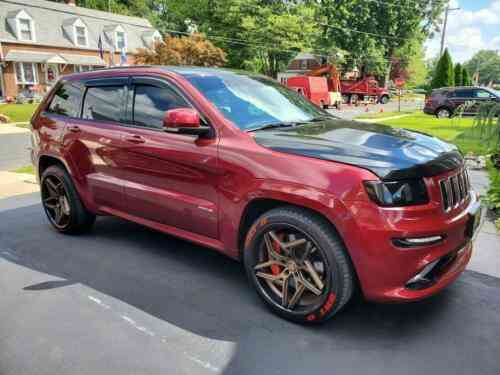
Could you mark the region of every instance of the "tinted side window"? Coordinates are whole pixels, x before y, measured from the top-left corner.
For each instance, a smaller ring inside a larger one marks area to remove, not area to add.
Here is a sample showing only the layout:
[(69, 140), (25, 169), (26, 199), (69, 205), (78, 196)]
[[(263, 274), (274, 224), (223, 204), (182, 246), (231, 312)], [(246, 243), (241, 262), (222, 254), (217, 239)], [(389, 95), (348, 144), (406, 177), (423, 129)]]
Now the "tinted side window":
[(471, 90), (458, 90), (455, 92), (455, 96), (461, 98), (472, 98), (473, 96), (473, 91)]
[(148, 85), (139, 84), (135, 86), (133, 108), (133, 123), (137, 125), (154, 128), (162, 128), (164, 115), (167, 110), (183, 107), (190, 107), (190, 105), (181, 97), (171, 89), (164, 87), (159, 87)]
[(121, 122), (121, 112), (124, 94), (124, 86), (119, 86), (112, 86), (90, 87), (87, 90), (85, 97), (82, 117), (89, 120), (106, 121)]
[(47, 112), (70, 117), (79, 117), (80, 113), (80, 109), (81, 101), (83, 94), (83, 87), (81, 83), (74, 81), (76, 82), (67, 82), (63, 83), (61, 87), (57, 91), (48, 107)]

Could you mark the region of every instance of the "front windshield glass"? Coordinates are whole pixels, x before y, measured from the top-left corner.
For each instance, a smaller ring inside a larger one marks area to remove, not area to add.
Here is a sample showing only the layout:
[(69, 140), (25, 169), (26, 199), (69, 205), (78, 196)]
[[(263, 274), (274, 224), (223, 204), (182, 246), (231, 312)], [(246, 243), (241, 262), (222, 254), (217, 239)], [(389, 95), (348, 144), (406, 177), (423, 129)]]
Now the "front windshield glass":
[(183, 75), (231, 121), (241, 129), (246, 131), (260, 128), (267, 125), (283, 123), (304, 123), (319, 117), (330, 116), (327, 112), (323, 111), (307, 100), (301, 95), (268, 78), (256, 76), (251, 76), (230, 72), (220, 71), (222, 72), (196, 72)]

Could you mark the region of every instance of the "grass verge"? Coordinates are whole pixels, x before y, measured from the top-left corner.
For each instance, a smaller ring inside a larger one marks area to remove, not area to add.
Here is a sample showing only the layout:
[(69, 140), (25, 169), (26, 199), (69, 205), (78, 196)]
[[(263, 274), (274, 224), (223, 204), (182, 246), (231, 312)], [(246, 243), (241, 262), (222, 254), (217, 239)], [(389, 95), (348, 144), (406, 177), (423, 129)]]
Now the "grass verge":
[(32, 174), (34, 175), (35, 173), (34, 168), (31, 164), (30, 166), (27, 166), (16, 169), (11, 172), (13, 172), (17, 173)]
[[(391, 126), (413, 130), (431, 135), (456, 145), (463, 153), (486, 154), (488, 151), (488, 147), (485, 143), (480, 141), (479, 136), (475, 134), (473, 127), (474, 123), (474, 117), (469, 117), (446, 119), (439, 119), (433, 116), (425, 114), (422, 112), (413, 112), (407, 116), (395, 119), (389, 119), (381, 123)], [(386, 112), (385, 117), (397, 116), (401, 112)]]
[(11, 122), (29, 122), (34, 112), (38, 106), (38, 103), (34, 103), (30, 104), (0, 104), (0, 113), (5, 115), (9, 118)]

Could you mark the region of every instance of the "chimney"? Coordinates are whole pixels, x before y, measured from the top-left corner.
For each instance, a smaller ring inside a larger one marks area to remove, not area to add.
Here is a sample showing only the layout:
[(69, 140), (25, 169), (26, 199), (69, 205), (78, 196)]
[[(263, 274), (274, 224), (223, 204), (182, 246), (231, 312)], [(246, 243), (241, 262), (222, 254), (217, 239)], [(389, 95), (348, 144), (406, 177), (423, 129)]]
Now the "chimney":
[(72, 6), (76, 6), (76, 4), (75, 0), (65, 0), (65, 3), (68, 5)]

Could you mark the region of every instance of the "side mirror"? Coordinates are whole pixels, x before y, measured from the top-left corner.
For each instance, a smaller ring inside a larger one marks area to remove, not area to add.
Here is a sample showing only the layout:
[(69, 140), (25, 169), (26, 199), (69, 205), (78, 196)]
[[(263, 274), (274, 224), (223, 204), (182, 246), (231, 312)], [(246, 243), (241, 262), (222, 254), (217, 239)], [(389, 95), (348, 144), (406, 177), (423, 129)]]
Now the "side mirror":
[(198, 113), (194, 108), (178, 108), (166, 111), (164, 116), (163, 123), (165, 130), (177, 130), (178, 133), (184, 134), (199, 135), (199, 136), (208, 134), (210, 131), (210, 127), (202, 127), (200, 117)]

